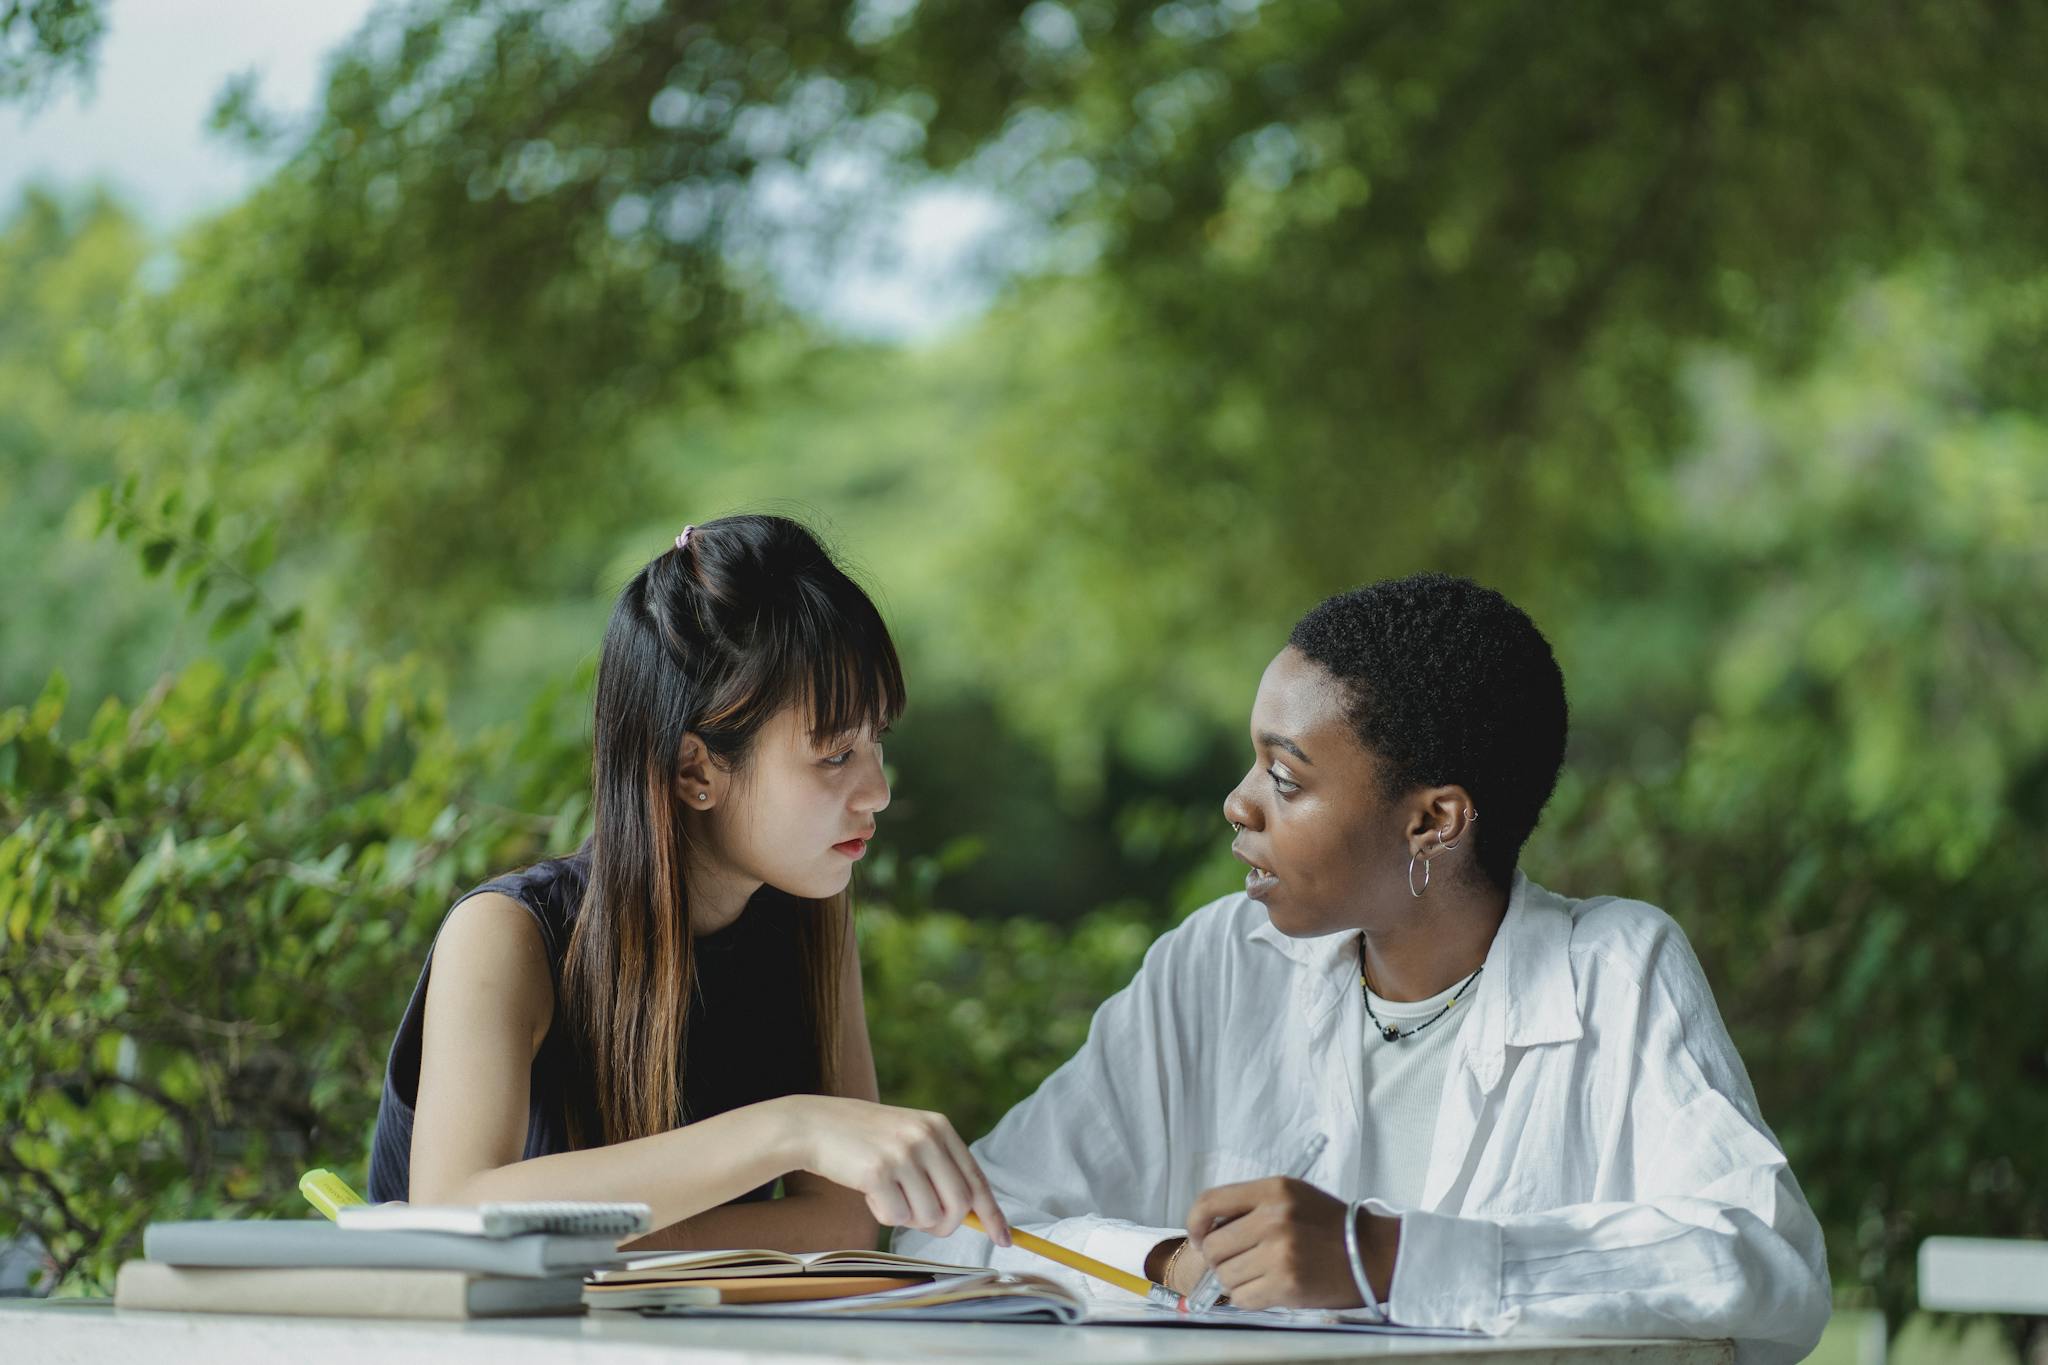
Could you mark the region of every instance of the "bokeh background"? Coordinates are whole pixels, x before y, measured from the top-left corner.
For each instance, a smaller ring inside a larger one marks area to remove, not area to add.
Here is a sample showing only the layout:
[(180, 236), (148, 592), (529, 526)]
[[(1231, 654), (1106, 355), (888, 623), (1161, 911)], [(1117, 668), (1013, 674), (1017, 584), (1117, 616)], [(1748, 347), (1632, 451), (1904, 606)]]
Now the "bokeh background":
[[(1684, 923), (1827, 1236), (1842, 1317), (1825, 1348), (1977, 1358), (2024, 1348), (2025, 1328), (1914, 1317), (1914, 1250), (1927, 1234), (2048, 1235), (2048, 838), (2048, 253), (2048, 8), (1961, 0), (1416, 5), (1380, 0), (712, 0), (289, 7), (93, 0), (0, 0), (0, 829), (0, 1236), (41, 1267), (29, 1292), (101, 1289), (150, 1218), (297, 1211), (296, 1173), (322, 1163), (359, 1182), (385, 1046), (426, 944), (452, 896), (497, 870), (575, 845), (585, 825), (589, 680), (611, 593), (682, 524), (745, 508), (788, 511), (815, 524), (879, 596), (904, 648), (914, 700), (889, 749), (897, 792), (866, 880), (861, 933), (885, 1099), (945, 1109), (973, 1136), (1058, 1064), (1158, 931), (1236, 883), (1218, 804), (1249, 758), (1242, 727), (1259, 671), (1302, 610), (1333, 590), (1426, 567), (1471, 574), (1528, 608), (1556, 645), (1574, 702), (1568, 770), (1524, 865), (1556, 890), (1643, 896)], [(205, 123), (209, 161), (136, 151)], [(198, 74), (212, 89), (197, 115), (164, 94)], [(193, 54), (242, 53), (251, 66), (223, 80)]]

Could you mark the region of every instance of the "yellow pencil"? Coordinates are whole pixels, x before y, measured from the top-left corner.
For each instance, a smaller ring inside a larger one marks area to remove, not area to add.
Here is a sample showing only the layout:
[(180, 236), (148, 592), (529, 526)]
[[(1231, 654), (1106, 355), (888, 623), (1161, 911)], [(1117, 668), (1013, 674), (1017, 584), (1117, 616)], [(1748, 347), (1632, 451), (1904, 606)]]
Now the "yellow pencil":
[(365, 1201), (334, 1173), (323, 1168), (317, 1168), (303, 1173), (299, 1182), (299, 1190), (317, 1210), (332, 1221), (341, 1207), (363, 1204)]
[[(1143, 1298), (1150, 1298), (1154, 1287), (1151, 1282), (1013, 1227), (1011, 1234), (1014, 1244), (1028, 1251), (1082, 1273), (1114, 1285)], [(976, 1214), (968, 1213), (964, 1224), (986, 1234), (986, 1230)]]

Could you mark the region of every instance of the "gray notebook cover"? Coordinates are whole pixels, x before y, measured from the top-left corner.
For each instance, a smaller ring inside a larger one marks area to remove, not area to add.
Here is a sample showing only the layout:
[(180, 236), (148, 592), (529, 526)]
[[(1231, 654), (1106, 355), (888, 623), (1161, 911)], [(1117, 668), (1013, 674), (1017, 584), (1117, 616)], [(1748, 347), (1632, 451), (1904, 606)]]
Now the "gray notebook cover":
[(162, 1264), (193, 1267), (320, 1267), (453, 1269), (495, 1275), (543, 1278), (614, 1264), (620, 1259), (613, 1237), (535, 1234), (496, 1239), (423, 1231), (368, 1231), (343, 1229), (324, 1219), (154, 1222), (145, 1229), (144, 1254), (148, 1260)]

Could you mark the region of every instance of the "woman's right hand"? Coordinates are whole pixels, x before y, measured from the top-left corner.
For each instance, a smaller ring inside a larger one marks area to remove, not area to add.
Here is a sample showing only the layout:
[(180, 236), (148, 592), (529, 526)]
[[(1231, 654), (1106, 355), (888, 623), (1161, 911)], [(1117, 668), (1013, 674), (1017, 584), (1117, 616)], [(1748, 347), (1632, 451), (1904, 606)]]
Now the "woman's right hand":
[(788, 1097), (797, 1166), (864, 1195), (871, 1214), (883, 1226), (905, 1226), (943, 1238), (958, 1229), (969, 1212), (974, 1212), (997, 1246), (1010, 1246), (1009, 1224), (977, 1162), (944, 1115), (837, 1096), (803, 1095)]

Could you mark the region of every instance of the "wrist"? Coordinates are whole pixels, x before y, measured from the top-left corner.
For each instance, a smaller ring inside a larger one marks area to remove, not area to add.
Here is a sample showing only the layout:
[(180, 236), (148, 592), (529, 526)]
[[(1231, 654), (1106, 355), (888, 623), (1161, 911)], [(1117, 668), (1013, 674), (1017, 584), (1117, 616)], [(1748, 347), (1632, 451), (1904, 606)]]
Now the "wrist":
[(1145, 1259), (1143, 1269), (1145, 1277), (1154, 1283), (1170, 1285), (1165, 1278), (1167, 1265), (1175, 1254), (1185, 1245), (1186, 1238), (1176, 1238), (1163, 1241), (1154, 1246)]
[(808, 1097), (801, 1095), (787, 1095), (760, 1102), (754, 1107), (760, 1115), (761, 1129), (755, 1136), (759, 1149), (771, 1156), (778, 1175), (800, 1170), (809, 1171), (815, 1159), (809, 1138), (815, 1127), (805, 1120), (804, 1102)]
[(1377, 1302), (1383, 1305), (1390, 1301), (1394, 1273), (1398, 1259), (1401, 1225), (1399, 1217), (1371, 1213), (1360, 1209), (1358, 1213), (1358, 1230), (1361, 1257), (1368, 1282)]

